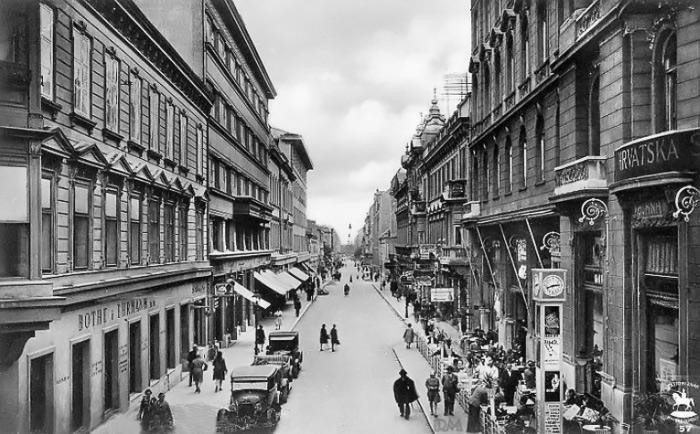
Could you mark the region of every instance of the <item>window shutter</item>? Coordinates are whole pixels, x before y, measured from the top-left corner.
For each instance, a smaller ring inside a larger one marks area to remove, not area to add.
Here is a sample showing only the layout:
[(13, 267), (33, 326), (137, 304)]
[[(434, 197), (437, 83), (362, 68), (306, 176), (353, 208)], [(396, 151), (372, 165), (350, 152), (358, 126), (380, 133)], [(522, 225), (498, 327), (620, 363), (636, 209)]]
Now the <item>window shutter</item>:
[(53, 82), (54, 34), (54, 10), (45, 4), (40, 4), (41, 48), (40, 46), (41, 60), (41, 95), (48, 99), (53, 100)]

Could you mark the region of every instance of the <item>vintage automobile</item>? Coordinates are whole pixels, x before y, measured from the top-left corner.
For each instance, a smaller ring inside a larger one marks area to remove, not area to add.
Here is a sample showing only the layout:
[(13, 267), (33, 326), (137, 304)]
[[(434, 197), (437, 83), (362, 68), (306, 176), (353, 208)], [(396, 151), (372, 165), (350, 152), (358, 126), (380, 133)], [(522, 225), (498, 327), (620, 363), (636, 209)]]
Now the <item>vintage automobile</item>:
[(287, 402), (293, 379), (293, 357), (288, 354), (282, 354), (264, 355), (261, 354), (254, 356), (252, 366), (273, 365), (278, 366), (280, 371), (281, 377), (278, 387), (280, 394), (280, 402), (283, 404)]
[(254, 366), (245, 366), (232, 369), (231, 376), (231, 398), (228, 408), (220, 409), (217, 414), (216, 425), (216, 432), (226, 433), (246, 430), (255, 428), (262, 429), (272, 428), (276, 426), (280, 418), (281, 409), (279, 385), (281, 380), (281, 371), (279, 366), (269, 364)]
[(303, 352), (300, 351), (299, 346), (299, 331), (275, 331), (269, 333), (269, 344), (267, 348), (267, 355), (287, 355), (291, 356), (292, 370), (292, 377), (297, 378), (301, 369), (301, 364), (303, 360)]

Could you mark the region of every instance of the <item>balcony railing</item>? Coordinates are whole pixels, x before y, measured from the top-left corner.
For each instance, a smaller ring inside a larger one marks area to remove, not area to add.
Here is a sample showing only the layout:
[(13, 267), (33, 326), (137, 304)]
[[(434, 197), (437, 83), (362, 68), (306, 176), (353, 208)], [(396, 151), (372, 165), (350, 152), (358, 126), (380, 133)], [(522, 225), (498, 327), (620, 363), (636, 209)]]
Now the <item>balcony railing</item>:
[(450, 246), (448, 247), (443, 247), (440, 249), (439, 256), (440, 263), (446, 265), (466, 265), (467, 261), (467, 251), (465, 247), (459, 246)]
[(445, 181), (445, 187), (443, 196), (445, 200), (450, 201), (462, 200), (466, 200), (466, 179), (456, 179), (452, 180)]
[(555, 168), (555, 180), (554, 197), (559, 197), (576, 192), (581, 192), (593, 190), (606, 190), (608, 185), (607, 181), (605, 164), (606, 156), (587, 156), (582, 158)]
[(463, 213), (462, 218), (463, 220), (472, 219), (479, 217), (480, 213), (480, 201), (469, 201), (463, 205)]

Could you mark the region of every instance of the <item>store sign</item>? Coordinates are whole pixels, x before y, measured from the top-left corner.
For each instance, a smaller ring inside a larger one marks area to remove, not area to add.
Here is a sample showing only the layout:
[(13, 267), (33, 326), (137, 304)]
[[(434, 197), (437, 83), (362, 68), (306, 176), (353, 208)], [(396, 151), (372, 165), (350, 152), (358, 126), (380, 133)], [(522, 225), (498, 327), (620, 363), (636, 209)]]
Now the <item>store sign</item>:
[(432, 244), (421, 244), (423, 245), (419, 245), (419, 251), (420, 259), (425, 259), (423, 260), (429, 259), (432, 257), (436, 256), (437, 249), (436, 245)]
[(132, 315), (155, 307), (156, 303), (154, 299), (146, 297), (139, 297), (133, 299), (121, 301), (115, 304), (95, 309), (88, 310), (78, 314), (78, 331), (90, 329), (94, 327), (100, 326), (119, 319), (125, 319)]
[(454, 288), (431, 288), (430, 299), (431, 297), (431, 302), (454, 302)]
[(672, 171), (685, 171), (692, 170), (694, 166), (693, 149), (700, 147), (700, 129), (692, 129), (690, 130), (672, 131), (637, 140), (622, 146), (615, 151), (615, 182), (621, 181), (646, 175)]
[(535, 301), (563, 301), (565, 298), (567, 275), (566, 269), (532, 269), (533, 283), (533, 297)]

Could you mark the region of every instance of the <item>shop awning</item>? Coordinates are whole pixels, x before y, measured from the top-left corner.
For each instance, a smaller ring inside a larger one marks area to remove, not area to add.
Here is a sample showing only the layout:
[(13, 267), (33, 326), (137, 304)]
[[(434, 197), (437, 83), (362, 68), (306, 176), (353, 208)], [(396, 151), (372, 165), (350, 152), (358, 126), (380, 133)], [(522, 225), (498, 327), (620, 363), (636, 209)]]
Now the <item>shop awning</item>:
[(310, 276), (302, 271), (301, 269), (294, 267), (288, 270), (290, 274), (303, 282), (305, 282), (310, 279)]
[(289, 272), (288, 271), (284, 271), (277, 274), (277, 277), (281, 280), (285, 282), (290, 286), (291, 286), (291, 289), (296, 290), (301, 284), (302, 283)]
[(289, 290), (287, 285), (275, 277), (274, 273), (266, 272), (261, 273), (255, 272), (254, 275), (255, 279), (260, 283), (281, 295), (285, 296)]
[(306, 263), (302, 263), (300, 264), (299, 264), (310, 276), (316, 273), (312, 270), (310, 266)]
[(246, 299), (256, 304), (264, 310), (270, 307), (270, 303), (264, 299), (260, 297), (256, 297), (255, 294), (240, 284), (236, 282), (234, 284), (234, 291)]

